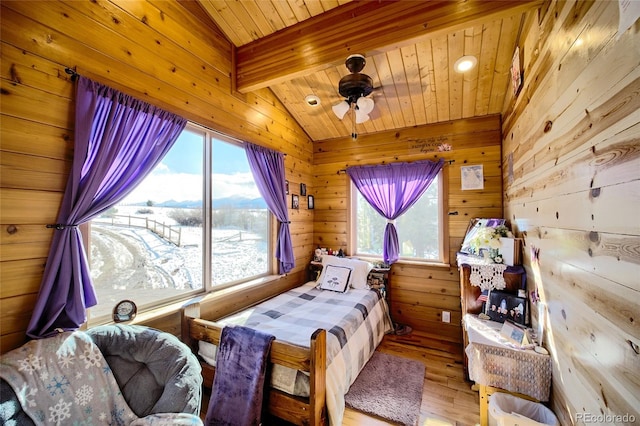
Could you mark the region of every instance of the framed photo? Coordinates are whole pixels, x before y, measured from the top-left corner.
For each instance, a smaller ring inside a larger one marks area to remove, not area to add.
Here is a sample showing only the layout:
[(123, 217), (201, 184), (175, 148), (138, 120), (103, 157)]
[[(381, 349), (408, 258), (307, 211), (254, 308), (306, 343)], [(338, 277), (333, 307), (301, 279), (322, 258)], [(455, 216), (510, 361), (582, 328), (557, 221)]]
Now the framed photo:
[(483, 165), (472, 165), (470, 166), (461, 166), (461, 190), (479, 190), (484, 189)]
[(307, 197), (308, 209), (314, 209), (314, 197), (313, 195), (310, 195)]
[(287, 180), (285, 180), (285, 185), (286, 193), (288, 196), (289, 192), (289, 181)]
[(507, 320), (503, 325), (500, 332), (500, 335), (516, 345), (523, 346), (529, 344), (529, 338), (525, 327), (521, 325)]
[(302, 183), (300, 185), (300, 195), (302, 196), (306, 196), (307, 194), (306, 188), (306, 184)]
[(517, 96), (522, 86), (523, 81), (522, 78), (522, 74), (520, 66), (520, 60), (519, 47), (516, 47), (512, 60), (511, 69), (510, 67), (511, 80), (513, 91), (514, 97)]
[(490, 292), (486, 312), (491, 320), (504, 323), (506, 319), (522, 325), (526, 325), (527, 311), (527, 299), (508, 292), (494, 290)]
[(297, 194), (293, 194), (292, 197), (292, 209), (299, 209), (299, 197)]

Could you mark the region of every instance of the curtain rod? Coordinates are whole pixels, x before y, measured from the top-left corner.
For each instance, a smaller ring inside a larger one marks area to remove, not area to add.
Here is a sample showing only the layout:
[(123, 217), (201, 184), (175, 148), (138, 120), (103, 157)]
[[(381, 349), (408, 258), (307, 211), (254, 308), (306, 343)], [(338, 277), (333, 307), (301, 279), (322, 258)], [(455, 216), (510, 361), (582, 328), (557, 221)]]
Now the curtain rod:
[[(227, 135), (221, 132), (211, 128), (194, 123), (193, 123), (210, 131), (217, 134), (222, 138), (227, 138), (242, 144), (248, 141), (242, 140), (232, 136)], [(65, 67), (65, 72), (71, 76), (71, 81), (75, 81), (79, 75), (75, 69), (69, 67)], [(285, 153), (282, 154), (286, 157), (288, 155)]]
[(74, 81), (79, 75), (74, 69), (67, 67), (65, 68), (65, 72), (71, 76), (71, 80)]
[[(346, 169), (341, 169), (337, 171), (337, 174), (346, 173)], [(453, 160), (446, 160), (445, 163), (448, 163), (450, 165), (456, 161), (452, 159)]]

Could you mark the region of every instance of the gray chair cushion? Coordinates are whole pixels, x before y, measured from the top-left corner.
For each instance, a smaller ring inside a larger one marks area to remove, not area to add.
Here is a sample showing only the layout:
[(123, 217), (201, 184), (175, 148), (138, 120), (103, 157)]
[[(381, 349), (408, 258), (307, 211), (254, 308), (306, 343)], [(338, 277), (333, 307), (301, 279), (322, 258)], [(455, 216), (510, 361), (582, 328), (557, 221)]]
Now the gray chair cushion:
[(199, 415), (202, 395), (202, 382), (201, 367), (196, 357), (186, 345), (173, 335), (146, 327), (117, 324), (95, 327), (86, 331), (102, 352), (112, 370), (124, 397), (133, 411), (140, 417), (158, 413), (187, 413)]
[[(186, 413), (199, 415), (202, 395), (202, 382), (201, 367), (196, 357), (185, 344), (173, 335), (147, 327), (122, 325), (118, 324), (102, 326), (90, 329), (86, 332), (101, 350), (111, 369), (125, 399), (133, 411), (140, 417), (158, 413)], [(19, 401), (11, 386), (4, 380), (0, 378), (0, 424), (25, 426), (34, 424), (28, 415), (23, 411)]]

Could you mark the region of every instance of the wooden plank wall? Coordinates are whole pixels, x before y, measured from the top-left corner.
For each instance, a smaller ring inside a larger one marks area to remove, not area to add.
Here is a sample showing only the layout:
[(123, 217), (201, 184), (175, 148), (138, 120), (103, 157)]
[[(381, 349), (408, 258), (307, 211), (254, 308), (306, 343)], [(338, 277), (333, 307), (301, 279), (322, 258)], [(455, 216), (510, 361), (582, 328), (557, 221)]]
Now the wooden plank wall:
[[(445, 193), (448, 203), (444, 219), (449, 230), (446, 236), (451, 266), (428, 266), (421, 264), (399, 262), (392, 266), (390, 295), (393, 320), (410, 326), (442, 340), (459, 344), (461, 340), (461, 320), (459, 278), (454, 255), (460, 247), (470, 219), (477, 217), (502, 217), (502, 189), (500, 116), (494, 115), (481, 118), (468, 119), (403, 129), (397, 132), (386, 132), (359, 136), (355, 142), (350, 137), (314, 142), (314, 173), (315, 203), (313, 244), (337, 250), (343, 248), (350, 255), (348, 227), (349, 179), (343, 171), (347, 166), (437, 159), (454, 160), (445, 166)], [(461, 191), (460, 166), (482, 164), (484, 169), (484, 190)], [(442, 310), (451, 311), (451, 324), (441, 323)], [(440, 143), (448, 143), (454, 148), (448, 152), (437, 152)], [(447, 215), (455, 211), (458, 215)]]
[[(503, 116), (503, 155), (505, 214), (525, 240), (525, 263), (530, 291), (537, 290), (544, 305), (539, 319), (537, 309), (533, 310), (535, 323), (541, 319), (545, 325), (545, 343), (553, 359), (552, 407), (563, 424), (634, 424), (640, 420), (640, 58), (640, 21), (618, 37), (618, 2), (553, 2), (538, 23), (527, 29), (522, 45), (525, 85), (515, 101), (511, 95), (506, 101)], [(513, 166), (513, 175), (507, 172), (510, 162)]]
[[(75, 67), (79, 73), (234, 137), (286, 152), (287, 178), (292, 185), (311, 181), (312, 144), (308, 137), (268, 89), (240, 96), (231, 91), (231, 45), (222, 35), (211, 27), (196, 3), (169, 1), (154, 2), (140, 1), (31, 1), (27, 2), (1, 2), (1, 96), (2, 110), (0, 116), (1, 165), (0, 188), (0, 312), (0, 351), (4, 353), (22, 344), (41, 280), (53, 231), (45, 228), (46, 224), (55, 223), (73, 154), (74, 86), (65, 72), (65, 67)], [(309, 210), (292, 211), (292, 238), (298, 266), (282, 281), (290, 285), (304, 281), (308, 254), (312, 251), (313, 220)], [(173, 311), (165, 317), (150, 318), (149, 325), (179, 334), (180, 329), (179, 312)], [(281, 283), (272, 287), (276, 291), (282, 291)]]

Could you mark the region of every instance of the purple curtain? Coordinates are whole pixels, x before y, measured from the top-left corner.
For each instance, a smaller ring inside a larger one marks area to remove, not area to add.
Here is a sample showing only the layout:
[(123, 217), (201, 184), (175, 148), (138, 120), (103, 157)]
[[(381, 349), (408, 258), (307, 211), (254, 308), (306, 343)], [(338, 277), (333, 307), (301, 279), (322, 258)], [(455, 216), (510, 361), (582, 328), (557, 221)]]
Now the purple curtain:
[(394, 221), (411, 207), (428, 188), (443, 166), (445, 160), (441, 159), (437, 162), (424, 161), (409, 163), (394, 163), (379, 165), (356, 166), (347, 168), (346, 171), (356, 187), (362, 195), (374, 209), (388, 221), (384, 231), (383, 248), (383, 257), (385, 262), (391, 264), (397, 261), (399, 254), (399, 243)]
[(31, 338), (39, 338), (54, 334), (58, 330), (75, 330), (86, 321), (86, 308), (96, 305), (97, 299), (92, 284), (87, 259), (78, 225), (85, 223), (107, 210), (134, 189), (159, 162), (170, 149), (186, 125), (186, 120), (80, 76), (76, 95), (74, 159), (58, 216), (50, 251), (39, 293), (27, 333)]
[(276, 257), (279, 261), (279, 273), (287, 273), (293, 269), (295, 262), (290, 233), (289, 220), (286, 195), (285, 178), (284, 157), (282, 153), (249, 143), (244, 143), (245, 149), (250, 167), (257, 186), (269, 209), (276, 217), (280, 223), (276, 251)]

